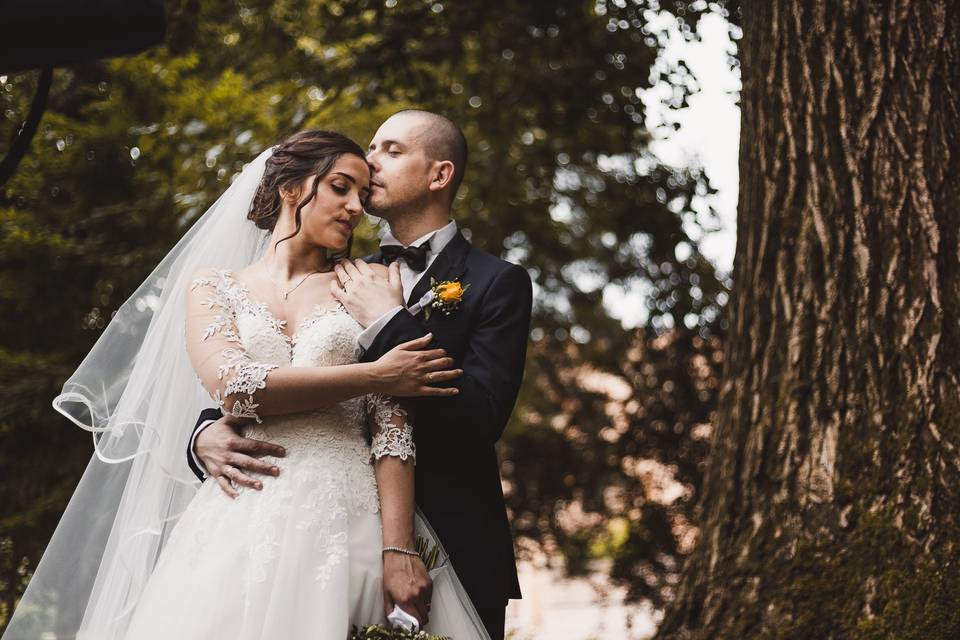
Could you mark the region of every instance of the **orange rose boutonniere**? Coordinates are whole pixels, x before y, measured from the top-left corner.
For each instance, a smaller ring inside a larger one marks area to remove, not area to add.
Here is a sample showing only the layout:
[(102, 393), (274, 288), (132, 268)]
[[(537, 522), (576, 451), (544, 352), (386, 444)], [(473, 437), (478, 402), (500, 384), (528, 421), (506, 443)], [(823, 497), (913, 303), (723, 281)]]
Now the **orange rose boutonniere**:
[(458, 309), (462, 301), (463, 297), (469, 288), (470, 284), (463, 285), (458, 279), (438, 282), (431, 277), (431, 292), (433, 293), (432, 300), (429, 305), (425, 307), (425, 315), (428, 320), (432, 309), (435, 309), (447, 315)]

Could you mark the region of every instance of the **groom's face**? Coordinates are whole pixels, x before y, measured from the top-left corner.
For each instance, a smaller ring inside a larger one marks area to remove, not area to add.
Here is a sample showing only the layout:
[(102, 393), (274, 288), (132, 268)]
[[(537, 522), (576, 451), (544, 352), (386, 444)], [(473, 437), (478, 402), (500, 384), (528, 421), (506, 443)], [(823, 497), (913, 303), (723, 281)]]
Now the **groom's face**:
[(377, 131), (369, 146), (367, 159), (371, 166), (371, 192), (366, 202), (367, 211), (390, 221), (393, 215), (416, 209), (429, 194), (431, 160), (427, 158), (420, 137), (424, 124), (421, 118), (414, 114), (397, 114), (386, 120)]

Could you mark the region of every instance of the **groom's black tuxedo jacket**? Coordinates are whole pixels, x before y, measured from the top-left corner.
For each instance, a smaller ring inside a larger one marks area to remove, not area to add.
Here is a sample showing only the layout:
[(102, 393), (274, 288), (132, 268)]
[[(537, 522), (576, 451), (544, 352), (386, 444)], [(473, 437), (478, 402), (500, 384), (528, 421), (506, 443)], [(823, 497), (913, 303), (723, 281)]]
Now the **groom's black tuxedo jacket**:
[[(461, 390), (457, 396), (438, 398), (409, 398), (403, 403), (412, 410), (416, 447), (416, 501), (439, 536), (462, 583), (478, 609), (505, 604), (507, 598), (520, 598), (512, 541), (501, 484), (495, 443), (501, 436), (515, 404), (523, 373), (532, 307), (531, 282), (526, 270), (473, 247), (459, 231), (424, 273), (408, 297), (408, 307), (417, 302), (431, 286), (431, 279), (439, 281), (458, 279), (468, 288), (458, 309), (447, 315), (434, 309), (427, 320), (423, 311), (414, 316), (402, 309), (384, 326), (361, 360), (374, 361), (397, 345), (432, 332), (434, 347), (443, 347), (465, 374), (450, 384)], [(379, 252), (365, 259), (369, 262), (382, 262)]]
[[(526, 270), (475, 248), (458, 231), (418, 281), (407, 302), (410, 307), (430, 288), (431, 282), (456, 279), (469, 286), (458, 309), (447, 315), (434, 309), (428, 320), (423, 311), (414, 316), (402, 309), (384, 327), (360, 360), (372, 362), (399, 344), (433, 332), (433, 346), (444, 348), (465, 374), (450, 384), (461, 391), (456, 396), (440, 398), (406, 398), (403, 403), (412, 411), (416, 448), (416, 501), (439, 536), (464, 587), (480, 611), (503, 606), (508, 598), (520, 598), (513, 546), (502, 489), (495, 443), (500, 437), (514, 407), (523, 373), (532, 307), (532, 286)], [(198, 423), (219, 417), (219, 410), (205, 409)], [(365, 258), (367, 262), (382, 263), (380, 252)], [(201, 480), (204, 474), (194, 466), (188, 449), (188, 462)]]

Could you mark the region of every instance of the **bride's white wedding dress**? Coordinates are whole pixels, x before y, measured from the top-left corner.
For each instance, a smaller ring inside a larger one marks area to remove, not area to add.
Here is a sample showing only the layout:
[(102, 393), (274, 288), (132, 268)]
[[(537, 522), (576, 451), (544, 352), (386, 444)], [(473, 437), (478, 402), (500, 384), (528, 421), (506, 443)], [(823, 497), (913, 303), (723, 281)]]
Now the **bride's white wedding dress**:
[[(245, 435), (278, 443), (286, 448), (286, 458), (266, 458), (281, 469), (278, 477), (264, 477), (262, 491), (240, 488), (239, 498), (229, 499), (212, 478), (205, 481), (171, 533), (135, 609), (126, 637), (132, 640), (210, 638), (237, 640), (346, 640), (350, 626), (384, 622), (379, 503), (372, 458), (387, 455), (414, 457), (412, 434), (398, 405), (388, 398), (370, 396), (348, 400), (323, 411), (265, 418)], [(268, 371), (277, 366), (325, 366), (356, 362), (359, 352), (356, 337), (362, 329), (342, 307), (319, 308), (298, 326), (291, 339), (282, 332), (283, 326), (264, 305), (251, 299), (248, 290), (227, 271), (213, 271), (192, 283), (193, 294), (203, 295), (210, 314), (205, 320), (204, 345), (223, 356), (218, 376), (226, 381), (224, 397), (244, 393), (247, 399), (232, 406), (233, 412), (256, 417), (255, 391), (265, 385)], [(462, 640), (488, 637), (448, 562), (434, 573), (430, 631)], [(428, 526), (418, 518), (417, 534), (434, 538)]]

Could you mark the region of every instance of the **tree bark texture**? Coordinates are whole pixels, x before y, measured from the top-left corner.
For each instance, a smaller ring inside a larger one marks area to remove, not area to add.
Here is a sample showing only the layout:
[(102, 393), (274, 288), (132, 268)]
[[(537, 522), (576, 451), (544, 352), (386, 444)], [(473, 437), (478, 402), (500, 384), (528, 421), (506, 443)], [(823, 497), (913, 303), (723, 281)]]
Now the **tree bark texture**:
[(960, 637), (960, 180), (960, 3), (955, 0), (765, 0), (744, 5), (742, 124), (737, 248), (722, 388), (699, 516), (700, 534), (679, 589), (658, 633), (661, 639), (826, 638), (921, 638), (935, 640)]

